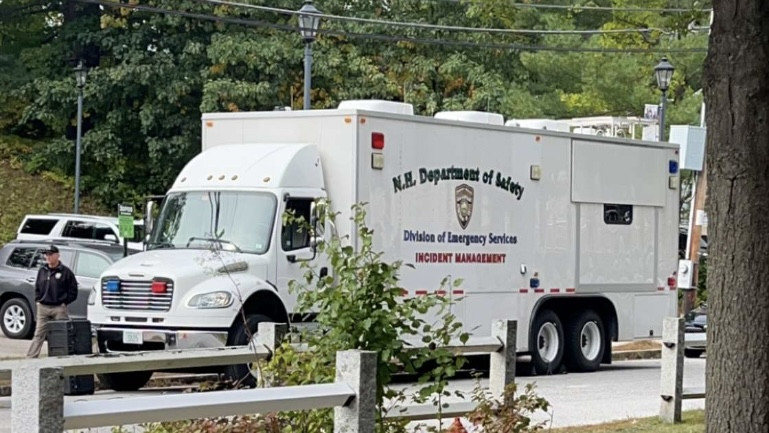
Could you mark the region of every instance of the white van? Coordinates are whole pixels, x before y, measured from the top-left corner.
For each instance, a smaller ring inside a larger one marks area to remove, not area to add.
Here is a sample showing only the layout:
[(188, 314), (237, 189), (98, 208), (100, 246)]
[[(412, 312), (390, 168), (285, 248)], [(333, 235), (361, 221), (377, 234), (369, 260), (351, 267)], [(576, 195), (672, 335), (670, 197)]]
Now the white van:
[[(26, 215), (17, 231), (17, 240), (31, 240), (54, 239), (110, 241), (123, 246), (124, 239), (119, 235), (118, 218), (114, 217), (74, 214), (51, 213), (39, 215)], [(128, 248), (134, 250), (143, 250), (144, 224), (142, 220), (134, 220), (134, 239), (128, 239)]]

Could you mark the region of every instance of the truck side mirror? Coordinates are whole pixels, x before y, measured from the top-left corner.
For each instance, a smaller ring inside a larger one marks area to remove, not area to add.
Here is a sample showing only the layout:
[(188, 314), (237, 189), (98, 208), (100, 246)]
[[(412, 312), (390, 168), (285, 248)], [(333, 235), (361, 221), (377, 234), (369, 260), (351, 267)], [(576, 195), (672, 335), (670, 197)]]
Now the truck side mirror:
[(148, 236), (152, 231), (154, 221), (153, 218), (153, 211), (156, 203), (152, 200), (147, 200), (145, 207), (145, 232)]
[(310, 247), (315, 251), (318, 243), (322, 240), (323, 232), (323, 227), (318, 214), (319, 208), (314, 200), (310, 207)]
[(317, 226), (318, 222), (318, 208), (316, 204), (317, 203), (313, 201), (310, 206), (310, 225), (313, 229), (314, 231)]

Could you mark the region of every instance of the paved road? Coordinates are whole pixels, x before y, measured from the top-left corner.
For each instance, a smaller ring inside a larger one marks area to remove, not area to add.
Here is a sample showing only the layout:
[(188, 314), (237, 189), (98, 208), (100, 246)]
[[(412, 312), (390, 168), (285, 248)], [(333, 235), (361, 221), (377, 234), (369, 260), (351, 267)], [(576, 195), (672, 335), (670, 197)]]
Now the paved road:
[[(24, 357), (30, 345), (31, 340), (15, 340), (6, 338), (0, 331), (0, 360), (12, 358), (20, 358)], [(48, 349), (47, 347), (47, 343), (44, 343), (40, 354), (47, 354)]]
[[(519, 388), (533, 382), (536, 386), (535, 392), (548, 400), (551, 406), (549, 414), (539, 414), (534, 417), (536, 421), (550, 421), (553, 428), (580, 425), (587, 425), (631, 418), (655, 416), (659, 413), (660, 403), (659, 391), (660, 383), (660, 360), (646, 360), (642, 361), (622, 361), (602, 368), (599, 372), (593, 373), (529, 377), (518, 377)], [(692, 360), (688, 358), (685, 362), (684, 387), (705, 387), (705, 358)], [(683, 410), (704, 409), (705, 399), (684, 401)], [(476, 383), (470, 381), (456, 381), (451, 385), (466, 392), (472, 390)], [(482, 386), (488, 384), (484, 379)]]
[[(553, 376), (519, 377), (519, 384), (536, 383), (538, 394), (546, 398), (552, 406), (551, 413), (537, 415), (537, 420), (548, 420), (552, 418), (552, 425), (556, 427), (591, 424), (634, 417), (654, 416), (658, 414), (660, 401), (659, 393), (660, 373), (658, 360), (626, 361), (603, 367), (600, 372), (585, 374), (570, 374)], [(686, 359), (684, 387), (704, 387), (705, 358), (694, 360)], [(123, 398), (129, 396), (143, 396), (156, 394), (158, 391), (141, 391), (134, 393), (126, 393), (100, 392), (93, 396), (79, 397), (65, 397), (69, 401), (84, 398), (88, 399)], [(12, 354), (11, 348), (16, 347), (26, 351), (27, 343), (10, 342), (0, 336), (0, 357)], [(452, 388), (461, 390), (467, 393), (471, 392), (476, 383), (471, 380), (460, 380), (452, 383)], [(684, 401), (684, 409), (704, 408), (704, 400)], [(0, 420), (10, 420), (10, 411), (6, 405), (0, 405)], [(0, 426), (0, 433), (10, 433), (10, 423), (2, 422)], [(90, 432), (109, 432), (111, 429), (91, 429)], [(486, 386), (486, 380), (482, 380), (481, 384)]]

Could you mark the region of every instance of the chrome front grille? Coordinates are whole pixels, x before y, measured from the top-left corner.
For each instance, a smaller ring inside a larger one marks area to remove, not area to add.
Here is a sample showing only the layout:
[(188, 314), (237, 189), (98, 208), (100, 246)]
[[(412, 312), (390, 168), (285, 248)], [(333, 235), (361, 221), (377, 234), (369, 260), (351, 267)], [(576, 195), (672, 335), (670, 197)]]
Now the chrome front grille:
[[(102, 303), (105, 308), (112, 309), (142, 311), (168, 311), (172, 303), (174, 287), (174, 283), (169, 280), (163, 280), (166, 284), (166, 291), (163, 293), (156, 293), (152, 291), (153, 280), (122, 280), (112, 277), (108, 277), (101, 280), (101, 287)], [(119, 285), (117, 290), (107, 288), (109, 283), (113, 284), (117, 281)]]

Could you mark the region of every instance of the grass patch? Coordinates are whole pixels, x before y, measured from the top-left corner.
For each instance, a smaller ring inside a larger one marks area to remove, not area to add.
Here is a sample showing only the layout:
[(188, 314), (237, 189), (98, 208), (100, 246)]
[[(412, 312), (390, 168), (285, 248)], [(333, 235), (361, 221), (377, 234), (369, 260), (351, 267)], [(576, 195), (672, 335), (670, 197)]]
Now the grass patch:
[(705, 430), (705, 422), (704, 411), (688, 411), (683, 413), (683, 422), (679, 424), (671, 425), (661, 422), (657, 417), (628, 420), (590, 426), (573, 427), (560, 429), (553, 429), (552, 433), (703, 433)]
[(657, 350), (661, 348), (661, 344), (660, 341), (643, 340), (639, 340), (617, 345), (612, 349), (613, 351), (646, 350)]

